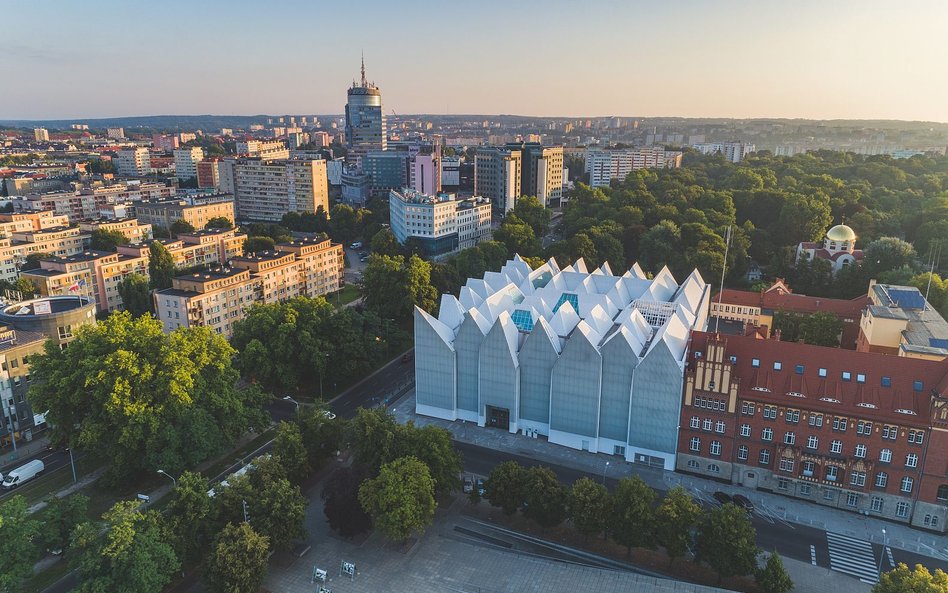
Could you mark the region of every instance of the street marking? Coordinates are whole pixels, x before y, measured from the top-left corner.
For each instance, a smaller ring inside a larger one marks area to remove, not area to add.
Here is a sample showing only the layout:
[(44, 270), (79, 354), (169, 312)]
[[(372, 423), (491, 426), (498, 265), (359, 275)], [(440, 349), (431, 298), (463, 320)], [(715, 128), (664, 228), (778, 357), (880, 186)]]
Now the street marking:
[(831, 569), (857, 578), (861, 581), (871, 584), (878, 583), (878, 565), (871, 544), (867, 541), (830, 532), (826, 532)]
[(890, 547), (886, 546), (886, 551), (889, 563), (893, 568), (897, 567), (893, 557), (892, 550)]
[(810, 545), (811, 564), (815, 566), (817, 565), (816, 554), (816, 550), (815, 545)]

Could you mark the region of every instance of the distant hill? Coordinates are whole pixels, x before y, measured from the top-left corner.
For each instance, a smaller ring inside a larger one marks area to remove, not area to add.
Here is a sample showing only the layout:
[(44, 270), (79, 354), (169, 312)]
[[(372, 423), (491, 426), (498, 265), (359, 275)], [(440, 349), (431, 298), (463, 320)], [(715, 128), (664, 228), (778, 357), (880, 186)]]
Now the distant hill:
[[(81, 123), (86, 124), (95, 129), (103, 129), (109, 127), (123, 127), (129, 130), (142, 129), (189, 131), (199, 129), (212, 131), (227, 128), (246, 129), (252, 124), (266, 125), (268, 118), (283, 117), (279, 116), (261, 114), (248, 116), (234, 115), (166, 115), (102, 118), (98, 119), (78, 118), (63, 120), (0, 120), (0, 126), (22, 128), (45, 127), (51, 129), (68, 129), (71, 124)], [(317, 116), (321, 117), (336, 117), (334, 116)]]

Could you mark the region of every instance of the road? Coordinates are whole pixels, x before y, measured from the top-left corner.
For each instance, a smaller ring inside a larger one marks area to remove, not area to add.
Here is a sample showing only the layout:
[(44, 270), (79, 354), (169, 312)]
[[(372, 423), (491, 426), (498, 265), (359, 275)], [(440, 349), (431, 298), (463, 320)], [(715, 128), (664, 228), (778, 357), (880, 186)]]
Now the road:
[[(36, 459), (42, 460), (45, 468), (44, 473), (47, 474), (62, 467), (69, 465), (69, 457), (68, 453), (62, 450), (48, 451), (44, 449), (39, 452), (29, 456), (21, 457), (4, 465), (0, 470), (3, 475), (23, 465), (29, 461)], [(0, 502), (16, 493), (16, 490), (0, 492)]]

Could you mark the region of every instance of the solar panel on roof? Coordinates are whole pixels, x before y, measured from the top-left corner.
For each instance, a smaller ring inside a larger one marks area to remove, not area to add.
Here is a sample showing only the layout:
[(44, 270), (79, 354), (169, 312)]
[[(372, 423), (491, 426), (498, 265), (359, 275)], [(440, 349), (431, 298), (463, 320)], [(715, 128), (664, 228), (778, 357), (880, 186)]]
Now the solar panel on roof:
[(948, 349), (948, 339), (936, 338), (929, 338), (929, 343), (931, 347), (938, 348)]
[(511, 318), (520, 331), (531, 332), (535, 324), (533, 318), (530, 312), (522, 309), (517, 309), (512, 314)]
[(925, 299), (918, 290), (898, 289), (889, 289), (888, 293), (893, 302), (902, 308), (909, 309), (923, 309), (925, 306)]

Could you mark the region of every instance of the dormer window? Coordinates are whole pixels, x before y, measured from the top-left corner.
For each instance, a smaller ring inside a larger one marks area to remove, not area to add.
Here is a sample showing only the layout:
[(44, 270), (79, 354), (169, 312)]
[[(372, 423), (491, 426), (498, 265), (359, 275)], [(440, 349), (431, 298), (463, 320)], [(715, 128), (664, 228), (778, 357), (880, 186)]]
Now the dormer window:
[(737, 364), (737, 357), (735, 356), (730, 356), (729, 359), (731, 364), (733, 365)]
[(798, 363), (795, 367), (795, 374), (802, 375), (804, 372), (804, 365)]
[(755, 358), (753, 359), (752, 360), (752, 367), (757, 368), (760, 366), (760, 360), (756, 358)]
[(919, 380), (915, 380), (913, 383), (913, 390), (916, 392), (921, 392), (923, 389), (923, 382)]
[(846, 371), (843, 371), (841, 375), (842, 379), (842, 380), (847, 382), (851, 381), (852, 376), (850, 372)]
[(883, 376), (881, 379), (881, 386), (884, 387), (891, 387), (891, 378), (888, 376)]
[(774, 371), (780, 371), (782, 368), (782, 363), (778, 361), (776, 361), (773, 363), (773, 367)]
[(827, 369), (825, 368), (819, 368), (818, 371), (818, 376), (823, 378), (827, 377)]

